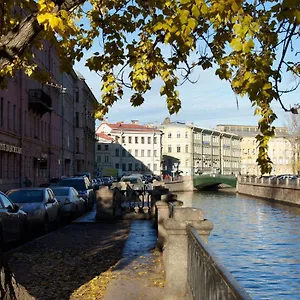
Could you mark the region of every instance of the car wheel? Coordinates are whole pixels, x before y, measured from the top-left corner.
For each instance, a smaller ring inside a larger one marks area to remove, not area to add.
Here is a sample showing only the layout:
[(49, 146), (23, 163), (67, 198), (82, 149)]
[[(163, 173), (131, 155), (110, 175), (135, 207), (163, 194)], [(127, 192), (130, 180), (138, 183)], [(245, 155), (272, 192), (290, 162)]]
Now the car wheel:
[(55, 227), (58, 228), (59, 228), (61, 221), (60, 215), (60, 211), (59, 210), (56, 218), (55, 221)]
[(23, 243), (27, 241), (29, 239), (28, 234), (29, 233), (28, 226), (28, 222), (25, 220), (22, 224), (20, 228), (20, 235), (19, 239), (21, 243)]
[(47, 215), (46, 214), (44, 218), (43, 229), (43, 233), (46, 234), (48, 233), (50, 228), (48, 227), (50, 227), (49, 224), (49, 220)]
[(76, 206), (75, 215), (75, 219), (79, 217), (80, 216), (77, 204)]

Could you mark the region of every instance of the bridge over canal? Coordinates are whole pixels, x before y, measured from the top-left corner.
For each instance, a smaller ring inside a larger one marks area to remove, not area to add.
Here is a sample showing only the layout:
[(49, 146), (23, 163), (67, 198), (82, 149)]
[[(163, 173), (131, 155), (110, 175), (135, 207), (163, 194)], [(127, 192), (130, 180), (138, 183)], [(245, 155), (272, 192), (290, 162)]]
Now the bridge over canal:
[(193, 179), (194, 183), (194, 187), (199, 190), (204, 188), (211, 187), (216, 187), (222, 184), (228, 185), (232, 187), (236, 187), (237, 179), (237, 177), (232, 175), (211, 174), (203, 174), (201, 175), (195, 175)]

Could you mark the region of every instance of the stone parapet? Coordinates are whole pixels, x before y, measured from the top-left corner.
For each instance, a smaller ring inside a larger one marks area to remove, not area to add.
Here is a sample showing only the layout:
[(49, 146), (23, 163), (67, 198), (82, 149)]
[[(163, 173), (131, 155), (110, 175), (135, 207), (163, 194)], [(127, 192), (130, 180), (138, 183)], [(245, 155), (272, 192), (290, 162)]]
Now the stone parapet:
[(205, 219), (203, 211), (199, 209), (175, 207), (174, 209), (173, 218), (166, 219), (163, 224), (167, 233), (167, 243), (165, 247), (164, 260), (166, 272), (166, 281), (164, 299), (169, 300), (177, 300), (186, 299), (187, 289), (187, 276), (188, 254), (188, 246), (187, 225), (189, 224), (195, 228), (205, 242), (207, 242), (207, 238), (213, 227), (212, 223)]

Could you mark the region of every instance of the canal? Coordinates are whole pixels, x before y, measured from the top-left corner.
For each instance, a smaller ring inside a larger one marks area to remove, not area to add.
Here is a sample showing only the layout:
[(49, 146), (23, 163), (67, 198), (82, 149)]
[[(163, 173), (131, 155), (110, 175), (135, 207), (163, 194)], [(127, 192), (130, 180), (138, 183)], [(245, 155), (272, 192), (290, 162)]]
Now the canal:
[(272, 202), (226, 192), (216, 191), (201, 191), (203, 192), (178, 193), (178, 199), (184, 201), (184, 206), (204, 209), (205, 217), (214, 224), (214, 228), (209, 238), (208, 243), (213, 251), (250, 295), (254, 299), (300, 299), (300, 208), (292, 207)]

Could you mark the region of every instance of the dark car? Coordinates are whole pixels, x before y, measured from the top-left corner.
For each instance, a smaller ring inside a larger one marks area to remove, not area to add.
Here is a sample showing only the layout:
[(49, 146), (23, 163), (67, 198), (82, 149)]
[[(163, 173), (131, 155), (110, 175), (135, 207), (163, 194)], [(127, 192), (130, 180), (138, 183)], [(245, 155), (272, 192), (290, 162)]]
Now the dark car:
[(92, 184), (86, 176), (82, 176), (84, 177), (65, 177), (60, 179), (60, 180), (57, 184), (57, 186), (66, 186), (75, 188), (78, 192), (78, 193), (86, 202), (86, 207), (89, 211), (93, 208), (94, 202), (94, 198), (95, 198)]
[(106, 176), (104, 177), (102, 177), (104, 187), (105, 186), (111, 187), (113, 182), (114, 181), (110, 178), (112, 177)]
[(24, 211), (19, 209), (18, 205), (14, 204), (9, 198), (8, 196), (1, 192), (0, 193), (0, 245), (1, 247), (5, 244), (15, 241), (23, 240), (26, 233), (27, 215)]
[(13, 189), (7, 192), (7, 194), (13, 202), (19, 206), (23, 210), (27, 213), (28, 226), (29, 224), (34, 229), (41, 229), (46, 234), (49, 230), (50, 224), (59, 225), (60, 219), (60, 207), (58, 202), (53, 192), (50, 188), (20, 188), (18, 189)]

